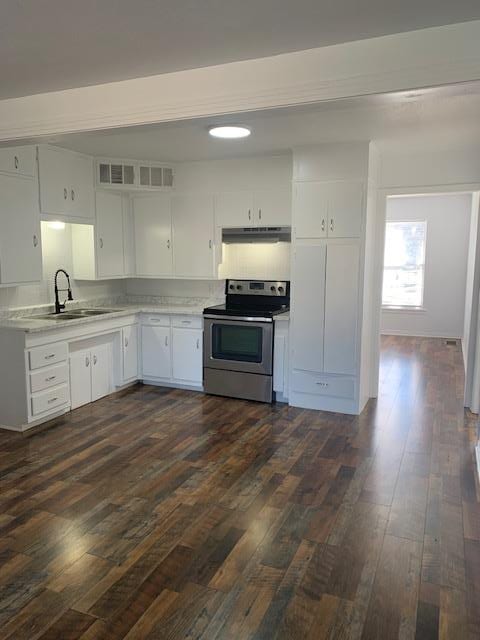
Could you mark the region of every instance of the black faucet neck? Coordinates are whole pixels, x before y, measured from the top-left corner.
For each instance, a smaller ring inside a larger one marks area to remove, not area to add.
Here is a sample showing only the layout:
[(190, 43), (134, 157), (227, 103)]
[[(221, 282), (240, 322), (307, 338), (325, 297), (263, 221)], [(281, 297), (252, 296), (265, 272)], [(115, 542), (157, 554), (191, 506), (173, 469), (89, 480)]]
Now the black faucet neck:
[[(70, 278), (68, 273), (63, 269), (58, 269), (55, 274), (54, 281), (55, 303), (55, 313), (60, 314), (65, 307), (66, 300), (73, 300), (73, 297), (70, 282)], [(68, 288), (60, 290), (57, 283), (58, 277), (60, 273), (64, 274), (67, 280)], [(59, 291), (67, 291), (67, 297), (64, 303), (60, 303), (59, 296)]]

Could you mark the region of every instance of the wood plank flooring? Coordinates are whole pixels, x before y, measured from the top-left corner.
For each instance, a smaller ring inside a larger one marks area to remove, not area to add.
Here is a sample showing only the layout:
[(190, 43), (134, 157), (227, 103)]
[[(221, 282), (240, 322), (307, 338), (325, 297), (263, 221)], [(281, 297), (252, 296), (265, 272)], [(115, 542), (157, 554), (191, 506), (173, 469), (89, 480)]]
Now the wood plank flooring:
[(4, 640), (186, 639), (329, 640), (473, 640), (480, 637), (480, 501), (473, 455), (478, 419), (462, 410), (463, 372), (460, 348), (436, 339), (385, 337), (382, 348), (380, 396), (358, 418), (212, 397), (186, 391), (138, 386), (73, 412), (48, 429), (28, 438), (16, 434), (0, 433), (0, 637)]

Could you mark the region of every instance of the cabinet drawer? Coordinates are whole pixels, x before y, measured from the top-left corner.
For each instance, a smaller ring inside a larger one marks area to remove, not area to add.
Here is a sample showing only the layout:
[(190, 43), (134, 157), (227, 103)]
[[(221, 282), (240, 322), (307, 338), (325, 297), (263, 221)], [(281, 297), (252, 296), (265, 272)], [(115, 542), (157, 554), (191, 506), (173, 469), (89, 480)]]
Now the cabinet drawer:
[(62, 342), (35, 348), (29, 351), (29, 361), (30, 369), (33, 370), (67, 360), (68, 356), (68, 348), (67, 343)]
[(198, 316), (182, 315), (184, 316), (172, 316), (172, 326), (174, 327), (183, 328), (202, 329), (203, 324), (202, 317)]
[(40, 393), (31, 397), (32, 415), (36, 415), (50, 411), (51, 411), (69, 402), (69, 394), (68, 385), (66, 384), (53, 388), (51, 390)]
[(52, 367), (44, 368), (30, 374), (30, 386), (32, 394), (68, 382), (68, 367), (66, 363)]
[(145, 314), (142, 318), (142, 324), (145, 325), (157, 326), (166, 327), (170, 327), (170, 316), (164, 315)]
[(293, 370), (291, 377), (291, 389), (296, 392), (353, 399), (355, 392), (355, 382), (354, 378), (329, 376), (325, 374), (317, 374), (303, 371)]

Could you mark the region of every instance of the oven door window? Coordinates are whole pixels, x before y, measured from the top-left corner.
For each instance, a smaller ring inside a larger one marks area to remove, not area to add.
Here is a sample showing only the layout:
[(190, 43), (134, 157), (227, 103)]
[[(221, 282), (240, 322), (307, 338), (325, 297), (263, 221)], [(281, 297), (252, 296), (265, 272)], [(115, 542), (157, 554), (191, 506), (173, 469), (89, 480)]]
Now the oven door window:
[(213, 324), (212, 329), (212, 358), (219, 359), (244, 362), (258, 363), (262, 363), (263, 329), (260, 327), (241, 325)]

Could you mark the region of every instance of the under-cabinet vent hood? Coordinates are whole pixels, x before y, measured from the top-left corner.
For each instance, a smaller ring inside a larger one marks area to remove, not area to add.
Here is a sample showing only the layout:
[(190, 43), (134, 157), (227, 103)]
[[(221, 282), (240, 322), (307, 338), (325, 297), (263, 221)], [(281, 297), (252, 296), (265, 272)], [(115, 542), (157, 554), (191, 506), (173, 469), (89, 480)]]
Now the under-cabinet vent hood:
[(246, 228), (223, 228), (222, 233), (222, 242), (227, 244), (248, 243), (266, 243), (287, 242), (291, 241), (291, 227), (248, 227)]

